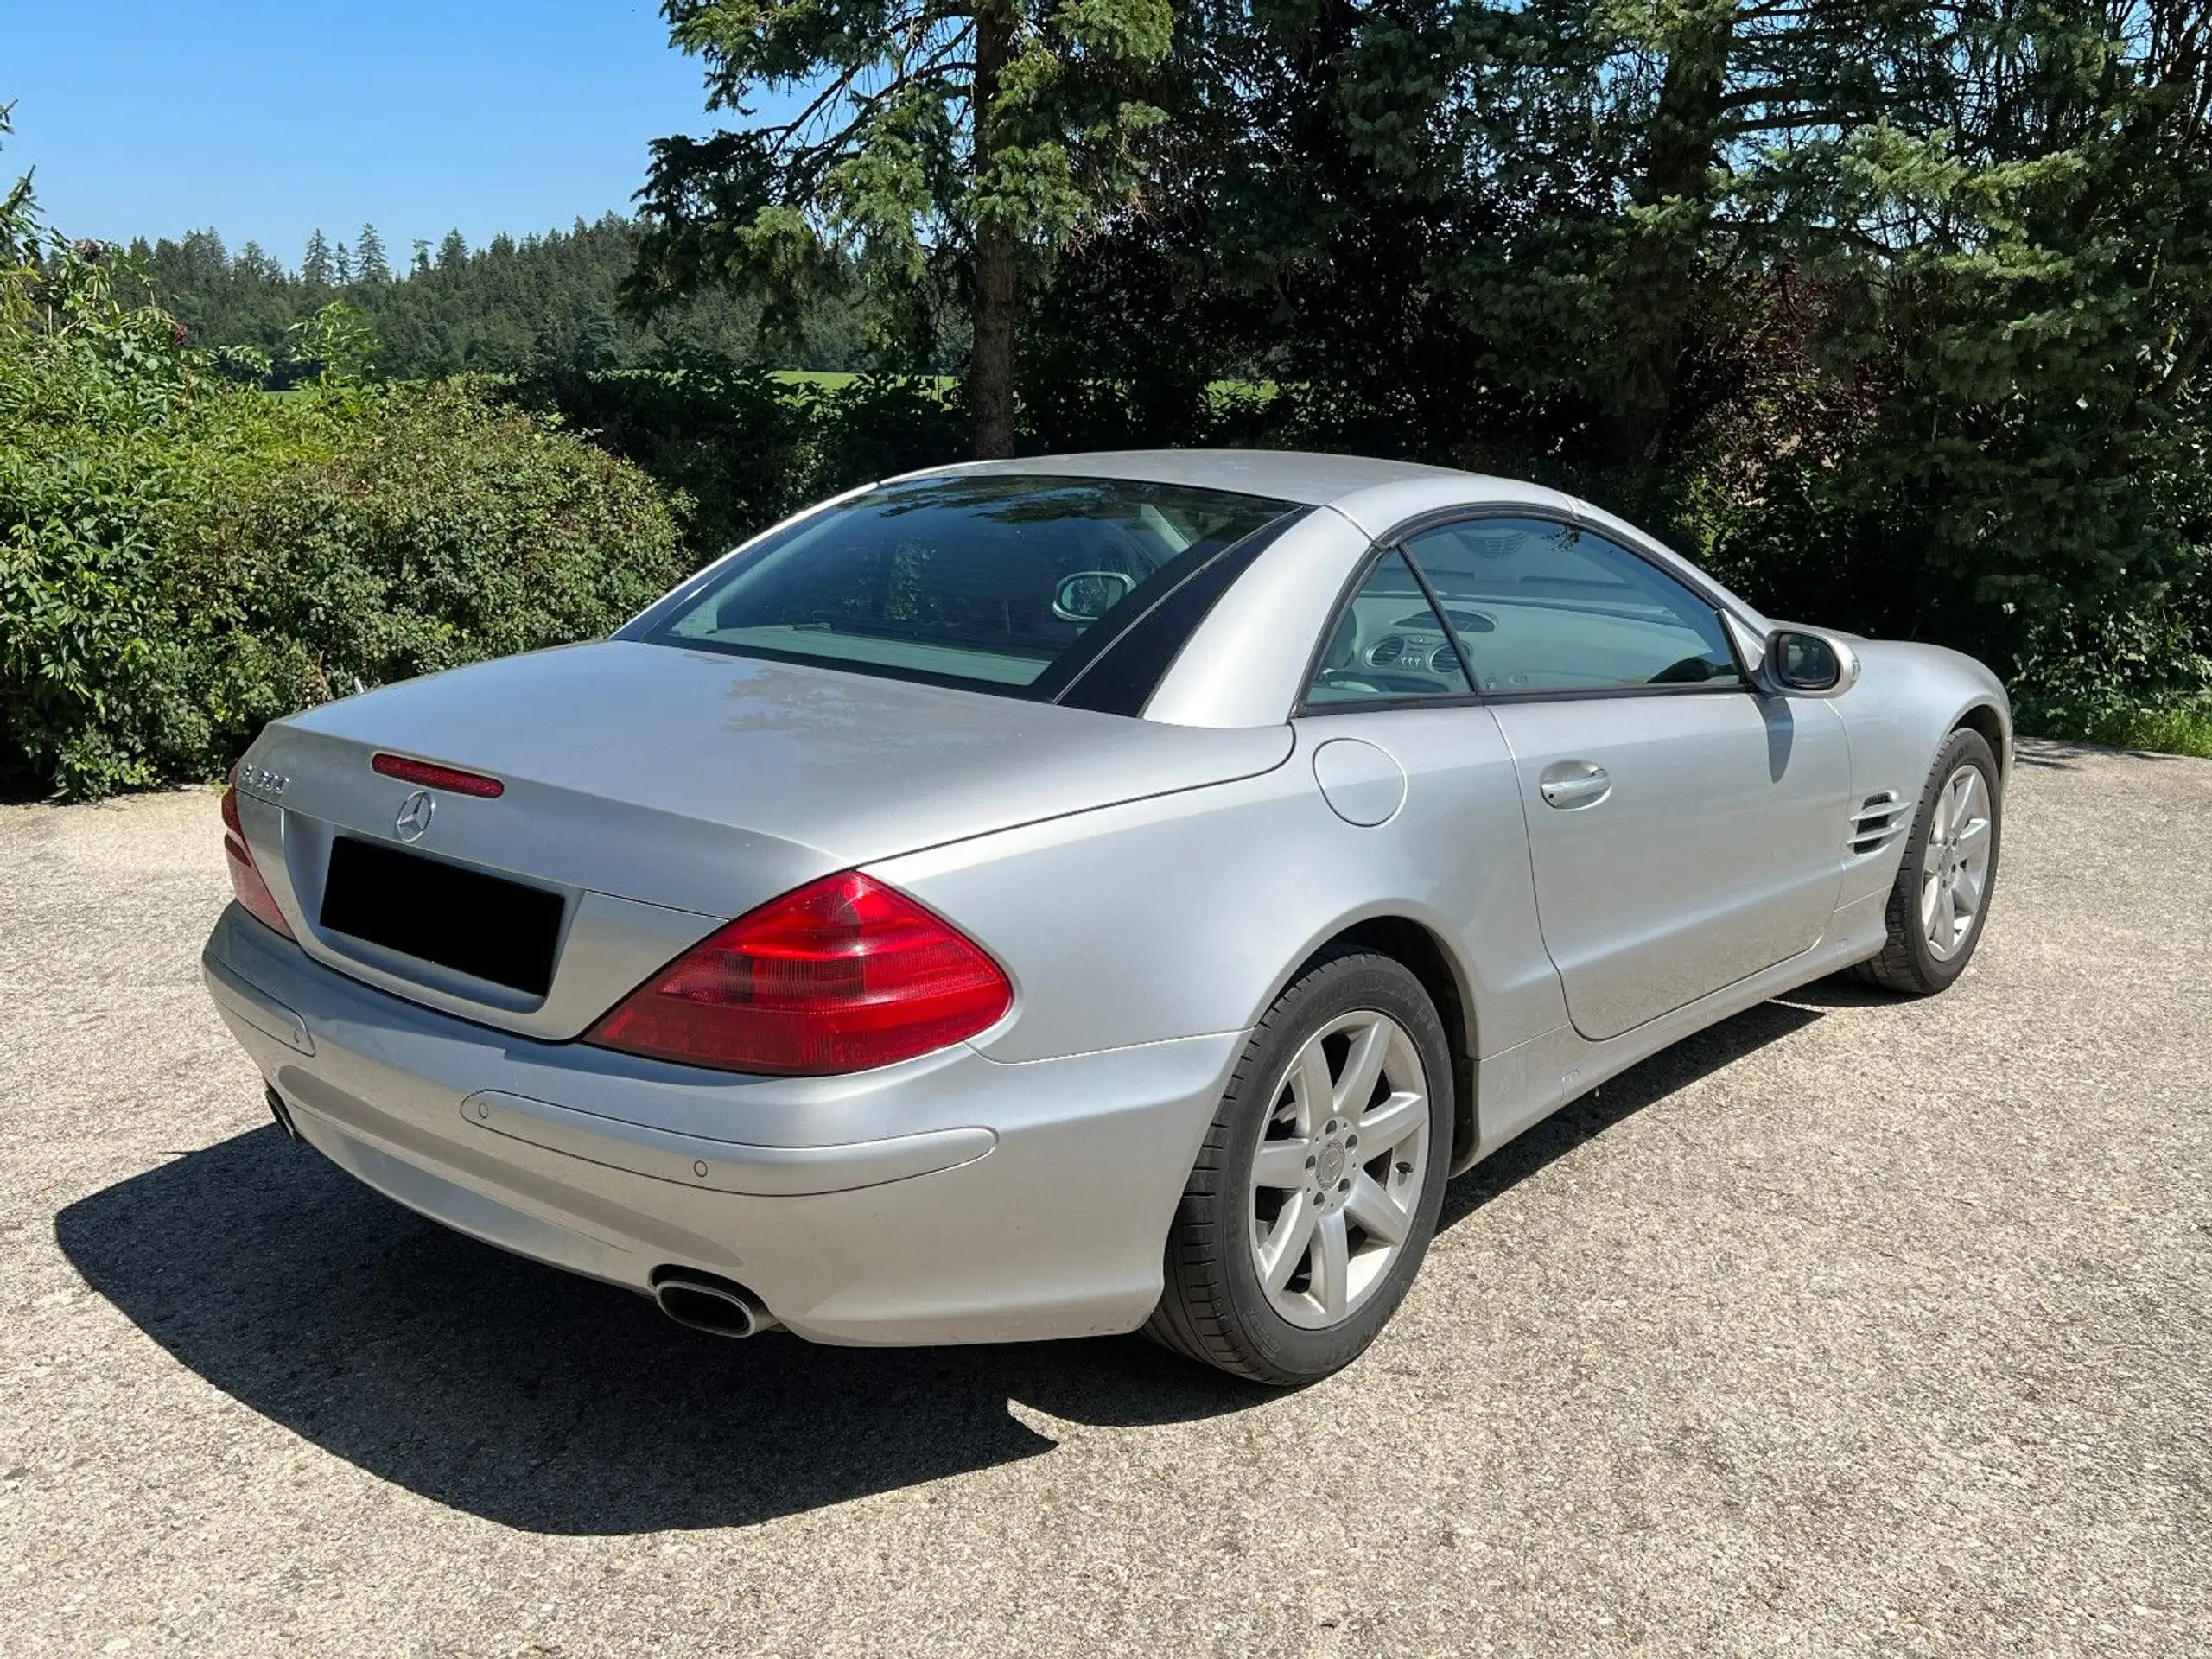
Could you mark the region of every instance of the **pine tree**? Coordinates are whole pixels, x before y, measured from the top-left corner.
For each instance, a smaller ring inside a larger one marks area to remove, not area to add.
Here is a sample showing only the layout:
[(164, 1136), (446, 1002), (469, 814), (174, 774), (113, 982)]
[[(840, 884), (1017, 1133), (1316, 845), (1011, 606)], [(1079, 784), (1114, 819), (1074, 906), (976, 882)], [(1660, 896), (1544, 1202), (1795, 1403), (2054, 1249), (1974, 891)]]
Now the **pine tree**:
[(329, 250), (322, 232), (318, 226), (311, 234), (307, 245), (301, 269), (302, 280), (312, 288), (325, 288), (332, 286), (334, 270)]
[(680, 137), (657, 141), (645, 199), (650, 224), (635, 294), (648, 306), (732, 282), (755, 288), (772, 281), (793, 299), (859, 267), (891, 307), (916, 315), (945, 252), (958, 251), (972, 296), (973, 343), (968, 390), (978, 456), (1012, 453), (1015, 333), (1022, 276), (1135, 200), (1166, 116), (1150, 99), (1152, 74), (1169, 52), (1174, 22), (1168, 0), (872, 0), (855, 8), (819, 6), (815, 0), (666, 0), (672, 44), (707, 63), (710, 108), (749, 112), (762, 92), (804, 88), (801, 114), (701, 142)]
[(391, 280), (391, 274), (380, 236), (372, 224), (365, 223), (360, 230), (354, 253), (355, 279), (362, 282), (380, 283)]
[(336, 245), (332, 261), (336, 283), (340, 286), (350, 285), (354, 280), (353, 263), (347, 245), (341, 242)]
[[(657, 359), (669, 345), (735, 363), (752, 362), (760, 350), (757, 302), (747, 296), (711, 295), (648, 324), (625, 313), (618, 299), (632, 266), (640, 232), (636, 221), (612, 213), (579, 228), (496, 240), (505, 254), (450, 252), (442, 260), (435, 242), (416, 244), (415, 269), (390, 281), (357, 281), (345, 294), (385, 347), (379, 364), (393, 378), (417, 380), (474, 368), (504, 374), (550, 365), (609, 369), (640, 366)], [(188, 327), (194, 342), (218, 349), (240, 346), (282, 361), (291, 326), (326, 303), (337, 280), (334, 249), (326, 239), (320, 253), (321, 286), (293, 276), (254, 244), (226, 259), (213, 232), (173, 240), (142, 240), (138, 251), (149, 267), (156, 299)], [(807, 323), (818, 348), (798, 365), (834, 370), (868, 366), (864, 346), (848, 297), (842, 291), (820, 301)], [(348, 251), (357, 278), (363, 257), (358, 245)]]
[(468, 249), (461, 232), (456, 227), (448, 232), (440, 245), (436, 264), (442, 270), (455, 268), (465, 264), (468, 257)]

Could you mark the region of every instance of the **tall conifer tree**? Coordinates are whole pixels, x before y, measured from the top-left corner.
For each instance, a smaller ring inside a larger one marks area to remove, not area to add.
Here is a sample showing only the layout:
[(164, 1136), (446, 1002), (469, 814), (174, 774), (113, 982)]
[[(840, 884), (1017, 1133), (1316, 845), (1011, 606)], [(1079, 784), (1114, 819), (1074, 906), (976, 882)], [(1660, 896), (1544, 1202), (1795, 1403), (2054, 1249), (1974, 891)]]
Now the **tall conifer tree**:
[(647, 307), (719, 284), (772, 287), (794, 297), (856, 265), (877, 293), (908, 314), (949, 256), (963, 271), (974, 327), (968, 387), (977, 455), (1010, 454), (1014, 438), (1015, 331), (1023, 270), (1038, 271), (1077, 234), (1135, 203), (1145, 175), (1143, 156), (1162, 118), (1147, 82), (1169, 50), (1173, 25), (1168, 0), (879, 0), (824, 8), (814, 0), (664, 0), (674, 45), (707, 64), (709, 105), (748, 121), (761, 94), (792, 96), (799, 111), (787, 120), (658, 142), (644, 202), (650, 224), (634, 296)]
[(360, 229), (354, 251), (354, 269), (356, 280), (365, 282), (382, 282), (390, 280), (391, 275), (381, 238), (372, 224), (365, 223)]

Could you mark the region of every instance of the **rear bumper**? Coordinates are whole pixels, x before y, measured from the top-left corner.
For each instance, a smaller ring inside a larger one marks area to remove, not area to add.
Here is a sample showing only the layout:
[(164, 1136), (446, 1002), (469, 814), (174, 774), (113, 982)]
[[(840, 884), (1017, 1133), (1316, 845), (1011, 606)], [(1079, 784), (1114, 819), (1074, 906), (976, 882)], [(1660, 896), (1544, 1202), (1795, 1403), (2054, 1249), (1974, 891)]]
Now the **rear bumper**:
[(1160, 1295), (1162, 1243), (1189, 1170), (1243, 1038), (1230, 1033), (1031, 1063), (997, 1063), (964, 1046), (852, 1077), (804, 1079), (729, 1077), (493, 1030), (402, 1000), (327, 969), (232, 906), (203, 950), (203, 973), (219, 1012), (283, 1100), (302, 1137), (369, 1186), (457, 1230), (550, 1264), (643, 1291), (663, 1266), (700, 1268), (747, 1285), (786, 1326), (817, 1341), (880, 1344), (1016, 1340), (1127, 1331), (1143, 1322)]

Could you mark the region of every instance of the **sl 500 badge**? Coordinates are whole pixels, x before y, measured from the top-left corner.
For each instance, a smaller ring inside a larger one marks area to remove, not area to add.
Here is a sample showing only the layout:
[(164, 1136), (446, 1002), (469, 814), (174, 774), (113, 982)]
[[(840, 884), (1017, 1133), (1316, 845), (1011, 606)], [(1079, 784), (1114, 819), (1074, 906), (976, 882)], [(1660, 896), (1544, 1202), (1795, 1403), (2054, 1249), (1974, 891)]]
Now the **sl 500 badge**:
[(281, 798), (289, 784), (289, 777), (256, 764), (241, 764), (238, 770), (236, 782), (240, 789), (272, 799)]

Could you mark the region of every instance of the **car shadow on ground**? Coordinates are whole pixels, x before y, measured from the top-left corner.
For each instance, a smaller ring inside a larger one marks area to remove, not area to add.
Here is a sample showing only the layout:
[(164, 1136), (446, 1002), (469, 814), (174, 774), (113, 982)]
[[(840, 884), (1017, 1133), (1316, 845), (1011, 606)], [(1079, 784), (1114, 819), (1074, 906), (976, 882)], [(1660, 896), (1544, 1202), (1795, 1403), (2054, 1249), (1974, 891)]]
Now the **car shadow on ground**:
[(1440, 1218), (1440, 1231), (1458, 1225), (1496, 1198), (1611, 1127), (1676, 1090), (1821, 1018), (1828, 1007), (1859, 1005), (1856, 991), (1845, 982), (1830, 978), (1789, 993), (1786, 1001), (1770, 1001), (1678, 1042), (1571, 1103), (1457, 1178), (1447, 1189)]
[[(383, 1200), (270, 1126), (189, 1153), (67, 1206), (55, 1219), (57, 1242), (86, 1281), (183, 1364), (256, 1411), (378, 1477), (486, 1519), (538, 1533), (600, 1535), (744, 1524), (1035, 1456), (1056, 1444), (1016, 1416), (1009, 1402), (1077, 1423), (1106, 1426), (1166, 1423), (1246, 1410), (1274, 1396), (1173, 1358), (1137, 1338), (967, 1349), (868, 1351), (815, 1347), (781, 1333), (731, 1344), (677, 1328), (641, 1298), (518, 1259), (450, 1233)], [(1492, 1198), (1656, 1099), (1820, 1016), (1815, 1010), (1770, 1002), (1684, 1042), (1555, 1116), (1453, 1183), (1443, 1224), (1461, 1224)]]

